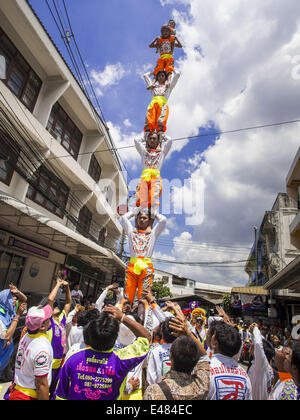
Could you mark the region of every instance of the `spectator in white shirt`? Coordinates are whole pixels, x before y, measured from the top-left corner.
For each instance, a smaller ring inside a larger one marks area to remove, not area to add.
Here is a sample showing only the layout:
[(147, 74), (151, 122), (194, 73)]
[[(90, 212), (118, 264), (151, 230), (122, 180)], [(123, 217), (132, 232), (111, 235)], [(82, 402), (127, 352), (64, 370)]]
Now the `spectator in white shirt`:
[(50, 325), (50, 318), (52, 315), (52, 309), (49, 304), (42, 308), (35, 307), (31, 307), (28, 311), (25, 322), (27, 332), (21, 340), (19, 344), (15, 365), (15, 375), (14, 380), (15, 384), (9, 398), (11, 400), (49, 400), (49, 393), (52, 376), (52, 372), (53, 352), (51, 344), (47, 337), (46, 332)]
[(207, 400), (252, 400), (252, 389), (250, 380), (246, 372), (233, 357), (239, 352), (241, 345), (241, 339), (239, 333), (235, 328), (222, 321), (213, 321), (210, 325), (207, 335), (207, 342), (213, 353), (210, 362), (210, 386)]
[(275, 351), (271, 344), (264, 339), (256, 323), (250, 325), (249, 331), (251, 335), (251, 339), (252, 343), (250, 349), (250, 354), (254, 358), (248, 371), (252, 387), (252, 395), (254, 400), (267, 400), (271, 391), (274, 378), (273, 370), (270, 364), (275, 355)]
[(173, 331), (169, 325), (170, 320), (169, 318), (161, 323), (161, 327), (160, 332), (162, 336), (162, 339), (159, 345), (155, 347), (150, 351), (148, 356), (147, 377), (147, 384), (152, 384), (160, 382), (163, 376), (171, 369), (170, 350), (171, 346), (173, 342), (177, 337), (173, 335)]
[(81, 290), (79, 289), (80, 285), (79, 284), (75, 284), (74, 288), (71, 293), (72, 298), (74, 298), (75, 299), (77, 303), (81, 303), (81, 302), (83, 298), (83, 294)]

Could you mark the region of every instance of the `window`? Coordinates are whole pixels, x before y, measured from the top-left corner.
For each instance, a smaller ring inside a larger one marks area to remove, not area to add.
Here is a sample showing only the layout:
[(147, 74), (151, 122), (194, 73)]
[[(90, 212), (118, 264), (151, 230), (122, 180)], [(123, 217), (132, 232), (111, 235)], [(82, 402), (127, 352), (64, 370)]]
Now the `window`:
[(91, 158), (91, 159), (88, 171), (89, 175), (93, 178), (96, 183), (100, 180), (101, 172), (101, 167), (98, 162), (94, 154), (93, 154)]
[(106, 229), (105, 227), (101, 229), (99, 233), (98, 242), (99, 244), (104, 246), (105, 244), (105, 240), (108, 234), (107, 227)]
[(185, 279), (174, 275), (173, 278), (173, 285), (183, 286), (183, 287), (187, 286), (187, 280)]
[(59, 179), (53, 174), (44, 168), (41, 168), (37, 174), (32, 179), (35, 185), (35, 189), (31, 184), (28, 189), (27, 197), (41, 206), (60, 217), (63, 218), (65, 208), (67, 203), (69, 192), (69, 188)]
[(1, 181), (9, 186), (13, 175), (14, 169), (12, 165), (12, 162), (17, 163), (18, 159), (19, 150), (16, 147), (16, 145), (13, 149), (9, 144), (10, 142), (5, 140), (4, 136), (0, 132), (0, 181)]
[(42, 84), (41, 80), (23, 57), (0, 28), (0, 55), (4, 56), (6, 63), (6, 77), (3, 81), (9, 88), (21, 101), (28, 109), (32, 112), (36, 103), (39, 92)]
[(47, 129), (66, 150), (77, 160), (80, 147), (82, 139), (82, 134), (80, 131), (67, 114), (59, 104), (60, 103), (56, 103), (53, 107), (47, 125)]
[(20, 284), (21, 275), (23, 271), (23, 268), (25, 264), (25, 258), (12, 254), (0, 251), (0, 290), (7, 288), (10, 283), (14, 283), (18, 288)]
[(83, 206), (80, 211), (79, 213), (79, 217), (77, 229), (79, 232), (85, 236), (88, 236), (90, 229), (92, 218), (92, 212), (85, 206)]

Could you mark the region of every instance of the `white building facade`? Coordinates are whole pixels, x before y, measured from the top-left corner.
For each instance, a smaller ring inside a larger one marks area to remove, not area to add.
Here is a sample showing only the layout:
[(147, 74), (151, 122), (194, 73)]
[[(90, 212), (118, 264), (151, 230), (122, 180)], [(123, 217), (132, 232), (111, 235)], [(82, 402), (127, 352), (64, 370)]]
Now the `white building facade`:
[(195, 281), (181, 277), (175, 275), (164, 271), (155, 269), (153, 280), (156, 281), (162, 280), (166, 281), (165, 287), (169, 287), (172, 297), (176, 297), (184, 295), (195, 294)]
[(75, 77), (28, 2), (24, 0), (0, 0), (0, 54), (5, 60), (5, 78), (0, 81), (0, 283), (0, 289), (8, 286), (9, 282), (13, 282), (24, 291), (47, 292), (58, 270), (64, 267), (72, 283), (78, 282), (86, 295), (96, 295), (98, 289), (111, 281), (113, 276), (124, 275), (125, 264), (117, 255), (119, 238), (122, 232), (116, 211), (117, 206), (127, 198), (127, 185), (118, 156), (110, 150), (114, 147), (106, 126), (94, 109)]

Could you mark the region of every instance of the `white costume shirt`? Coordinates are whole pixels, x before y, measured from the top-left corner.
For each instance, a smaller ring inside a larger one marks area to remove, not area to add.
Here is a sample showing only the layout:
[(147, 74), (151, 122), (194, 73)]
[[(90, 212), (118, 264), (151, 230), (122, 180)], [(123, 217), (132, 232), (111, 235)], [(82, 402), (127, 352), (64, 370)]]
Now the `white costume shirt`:
[[(152, 97), (159, 96), (163, 96), (168, 100), (171, 93), (177, 83), (178, 80), (180, 76), (180, 72), (177, 70), (175, 68), (172, 74), (170, 84), (168, 88), (166, 88), (165, 83), (161, 84), (157, 81), (155, 82), (155, 86), (151, 91)], [(151, 72), (149, 72), (145, 74), (144, 73), (143, 77), (146, 83), (147, 87), (151, 85), (152, 85), (153, 81), (151, 79)]]
[(161, 170), (164, 161), (172, 146), (172, 141), (170, 137), (166, 136), (165, 137), (162, 142), (161, 146), (161, 150), (148, 151), (146, 147), (144, 138), (142, 137), (134, 140), (136, 148), (141, 157), (142, 170), (149, 168), (153, 168), (156, 169)]
[(15, 368), (15, 376), (14, 381), (17, 385), (25, 388), (36, 389), (35, 381), (35, 377), (47, 376), (49, 385), (50, 387), (52, 376), (52, 372), (53, 350), (50, 342), (45, 334), (40, 334), (30, 335), (27, 333), (20, 341), (16, 357)]
[(148, 355), (147, 378), (147, 382), (149, 385), (159, 383), (164, 375), (171, 369), (170, 350), (172, 343), (161, 343), (150, 351)]
[(268, 361), (264, 352), (263, 345), (263, 338), (258, 328), (256, 326), (253, 330), (252, 339), (254, 346), (254, 360), (248, 372), (252, 387), (252, 395), (254, 400), (267, 400), (271, 391), (272, 383), (274, 375), (271, 367)]
[(252, 389), (250, 380), (245, 370), (232, 358), (216, 353), (218, 354), (213, 354), (210, 360), (210, 386), (207, 400), (252, 400)]
[[(151, 234), (137, 233), (133, 233), (133, 227), (129, 220), (131, 217), (135, 216), (135, 212), (131, 211), (122, 216), (121, 221), (125, 231), (128, 237), (128, 243), (129, 247), (130, 257), (136, 257), (141, 256), (147, 258), (151, 258), (154, 250), (155, 244), (159, 236), (165, 227), (167, 221), (166, 217), (158, 213), (155, 218), (157, 222), (152, 230)], [(136, 212), (140, 211), (136, 207)]]

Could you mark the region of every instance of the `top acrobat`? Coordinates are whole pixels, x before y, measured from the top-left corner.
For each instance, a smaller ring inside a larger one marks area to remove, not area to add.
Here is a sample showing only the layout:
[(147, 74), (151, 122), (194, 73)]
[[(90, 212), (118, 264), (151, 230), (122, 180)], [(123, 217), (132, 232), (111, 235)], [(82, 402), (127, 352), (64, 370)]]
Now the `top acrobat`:
[(182, 45), (176, 36), (172, 34), (172, 28), (168, 25), (164, 24), (161, 28), (161, 36), (154, 39), (149, 46), (151, 48), (156, 48), (160, 54), (160, 58), (157, 60), (157, 64), (154, 70), (154, 76), (156, 76), (159, 71), (164, 70), (168, 73), (169, 77), (174, 69), (174, 59), (173, 57), (174, 47), (182, 48)]

